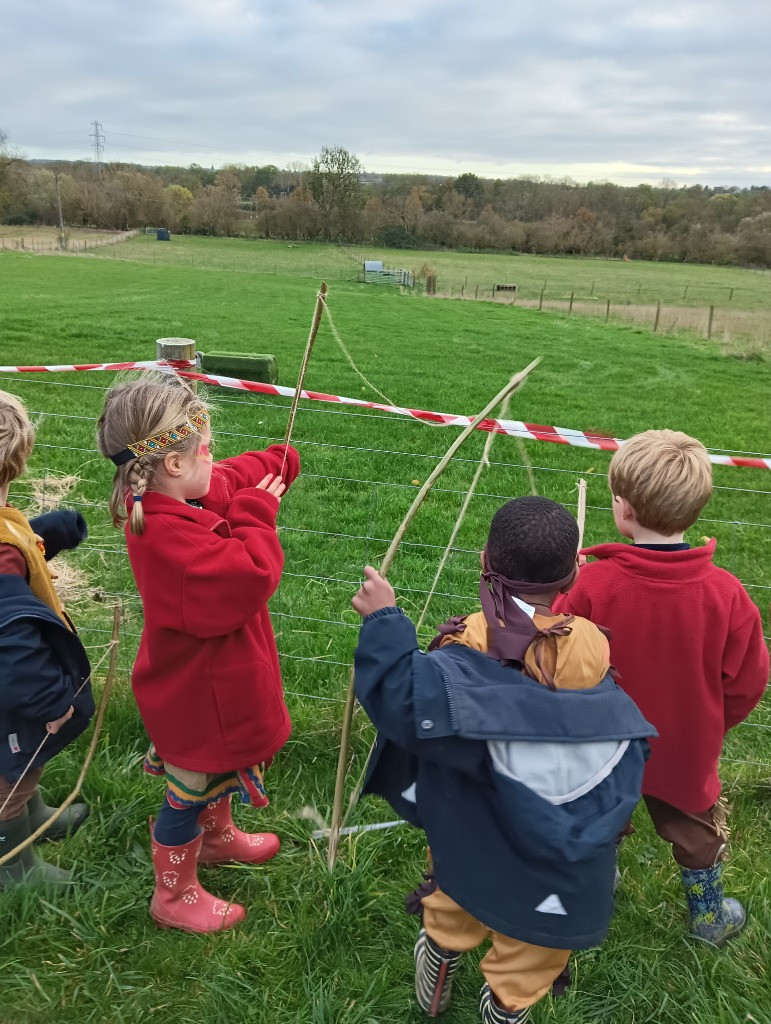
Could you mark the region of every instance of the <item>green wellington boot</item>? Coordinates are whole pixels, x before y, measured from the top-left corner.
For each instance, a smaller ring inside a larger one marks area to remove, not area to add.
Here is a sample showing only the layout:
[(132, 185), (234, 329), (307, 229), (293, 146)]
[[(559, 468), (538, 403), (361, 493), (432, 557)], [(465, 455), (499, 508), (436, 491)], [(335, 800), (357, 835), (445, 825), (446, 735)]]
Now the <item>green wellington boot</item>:
[[(71, 881), (72, 873), (48, 863), (40, 858), (30, 845), (20, 852), (8, 862), (0, 866), (0, 891), (10, 889), (17, 885), (24, 883), (41, 886), (62, 885)], [(25, 806), (24, 811), (15, 818), (0, 823), (0, 856), (12, 850), (32, 834), (28, 810)]]
[[(90, 808), (85, 803), (77, 803), (70, 806), (37, 841), (58, 840), (74, 833), (90, 815)], [(27, 805), (30, 821), (30, 831), (34, 832), (54, 814), (57, 809), (46, 805), (38, 788), (34, 792)]]

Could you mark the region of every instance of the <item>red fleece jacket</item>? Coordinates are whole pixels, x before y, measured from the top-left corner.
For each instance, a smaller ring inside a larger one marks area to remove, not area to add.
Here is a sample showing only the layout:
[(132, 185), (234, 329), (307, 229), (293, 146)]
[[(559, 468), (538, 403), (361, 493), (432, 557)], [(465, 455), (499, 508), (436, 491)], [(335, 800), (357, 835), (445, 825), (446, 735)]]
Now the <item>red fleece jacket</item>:
[[(144, 625), (131, 683), (145, 727), (160, 756), (171, 764), (194, 771), (217, 773), (248, 767), (270, 757), (286, 742), (292, 725), (284, 702), (278, 658), (267, 603), (279, 584), (284, 558), (276, 531), (277, 498), (255, 486), (267, 474), (280, 472), (285, 446), (274, 445), (264, 452), (252, 452), (214, 464), (210, 488), (200, 509), (153, 491), (144, 495), (145, 532), (139, 537), (126, 529), (128, 553), (144, 608)], [(299, 473), (299, 455), (290, 445), (283, 475), (289, 485)]]
[(769, 658), (763, 638), (760, 614), (737, 578), (712, 563), (716, 540), (703, 547), (676, 551), (657, 551), (615, 542), (586, 549), (583, 553), (598, 560), (583, 567), (575, 587), (555, 603), (554, 610), (582, 615), (612, 630), (611, 657), (620, 674), (620, 685), (634, 699), (644, 716), (657, 727), (659, 737), (651, 740), (651, 756), (646, 768), (642, 791), (689, 813), (703, 812), (714, 804), (720, 793), (718, 762), (725, 733), (747, 717), (763, 695), (768, 680)]

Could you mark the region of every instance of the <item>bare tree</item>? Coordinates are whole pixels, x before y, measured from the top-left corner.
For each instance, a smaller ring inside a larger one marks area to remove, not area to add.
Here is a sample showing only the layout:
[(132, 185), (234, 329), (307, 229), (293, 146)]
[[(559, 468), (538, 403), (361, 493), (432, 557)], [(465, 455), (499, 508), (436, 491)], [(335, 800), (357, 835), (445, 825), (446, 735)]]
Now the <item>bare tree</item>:
[(323, 147), (306, 175), (306, 187), (322, 213), (322, 232), (325, 239), (350, 237), (355, 216), (359, 209), (361, 192), (360, 178), (363, 168), (358, 158), (342, 147)]

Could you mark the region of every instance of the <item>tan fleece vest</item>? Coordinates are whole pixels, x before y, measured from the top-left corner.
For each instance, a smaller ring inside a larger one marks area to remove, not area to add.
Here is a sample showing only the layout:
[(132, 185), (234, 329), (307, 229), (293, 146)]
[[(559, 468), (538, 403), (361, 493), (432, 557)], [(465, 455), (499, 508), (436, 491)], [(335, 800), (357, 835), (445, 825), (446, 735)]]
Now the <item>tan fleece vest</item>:
[(8, 544), (17, 548), (22, 554), (27, 564), (29, 576), (29, 586), (35, 596), (55, 612), (70, 629), (72, 628), (59, 597), (54, 587), (49, 569), (42, 552), (38, 546), (38, 541), (26, 517), (16, 509), (8, 506), (0, 507), (0, 544)]
[[(576, 616), (571, 624), (571, 633), (565, 637), (552, 636), (547, 639), (544, 652), (544, 663), (558, 688), (575, 690), (591, 688), (597, 685), (607, 673), (609, 668), (609, 643), (603, 633), (587, 619)], [(456, 643), (484, 652), (488, 650), (488, 628), (484, 613), (478, 612), (465, 617), (466, 631), (444, 637), (441, 645)], [(524, 673), (542, 683), (543, 677), (535, 661), (532, 646), (524, 654)], [(536, 613), (534, 620), (536, 627), (545, 628), (565, 619), (564, 615), (544, 616)]]

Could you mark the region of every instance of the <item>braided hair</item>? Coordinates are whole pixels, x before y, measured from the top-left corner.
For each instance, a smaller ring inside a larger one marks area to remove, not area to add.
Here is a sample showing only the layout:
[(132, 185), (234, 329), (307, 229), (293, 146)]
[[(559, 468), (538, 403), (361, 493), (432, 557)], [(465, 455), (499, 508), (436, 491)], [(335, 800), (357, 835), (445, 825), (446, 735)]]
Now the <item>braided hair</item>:
[[(131, 445), (159, 434), (176, 430), (195, 414), (207, 409), (207, 405), (184, 380), (174, 375), (150, 371), (136, 377), (119, 381), (109, 390), (98, 425), (97, 441), (100, 452), (110, 459)], [(116, 467), (109, 506), (113, 524), (120, 528), (128, 521), (131, 532), (140, 536), (144, 531), (143, 495), (150, 490), (167, 454), (172, 451), (187, 455), (194, 452), (200, 443), (200, 434), (196, 432), (156, 452), (145, 452)], [(126, 510), (129, 492), (133, 499), (129, 515)]]

